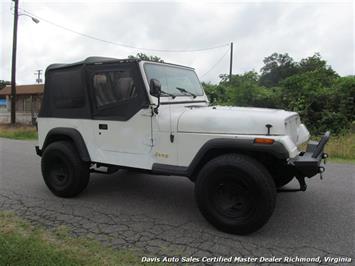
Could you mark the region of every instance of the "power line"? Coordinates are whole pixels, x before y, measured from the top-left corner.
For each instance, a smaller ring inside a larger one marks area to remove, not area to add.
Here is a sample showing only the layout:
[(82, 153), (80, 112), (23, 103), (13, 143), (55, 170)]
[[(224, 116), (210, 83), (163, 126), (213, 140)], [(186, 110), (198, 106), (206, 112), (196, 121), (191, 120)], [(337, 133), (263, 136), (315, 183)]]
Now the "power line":
[(225, 44), (217, 45), (209, 47), (197, 49), (181, 50), (183, 49), (161, 49), (147, 48), (139, 47), (127, 44), (110, 41), (96, 37), (95, 36), (84, 33), (79, 32), (58, 24), (50, 21), (44, 18), (38, 16), (24, 9), (20, 8), (22, 12), (26, 13), (29, 15), (47, 23), (62, 29), (81, 36), (84, 37), (94, 40), (99, 41), (113, 45), (123, 47), (139, 50), (149, 51), (160, 52), (177, 52), (182, 53), (197, 52), (216, 49), (228, 46), (229, 44)]
[(227, 54), (228, 54), (229, 50), (228, 48), (221, 58), (219, 58), (217, 62), (206, 72), (202, 75), (201, 74), (200, 79), (202, 78), (213, 70), (224, 58)]
[(36, 70), (34, 74), (37, 76), (36, 82), (39, 84), (42, 83), (41, 75), (43, 70)]

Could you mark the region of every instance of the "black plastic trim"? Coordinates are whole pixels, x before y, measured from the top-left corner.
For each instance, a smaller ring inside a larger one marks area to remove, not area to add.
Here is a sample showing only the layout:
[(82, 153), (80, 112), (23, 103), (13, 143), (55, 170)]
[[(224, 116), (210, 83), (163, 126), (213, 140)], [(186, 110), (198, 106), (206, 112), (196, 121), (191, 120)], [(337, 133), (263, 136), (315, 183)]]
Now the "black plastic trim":
[(162, 102), (159, 104), (163, 105), (178, 104), (194, 103), (206, 103), (208, 102), (204, 100), (200, 100), (198, 101), (187, 101), (171, 102)]
[(313, 158), (315, 158), (319, 157), (322, 153), (324, 149), (324, 148), (328, 141), (330, 137), (330, 131), (327, 131), (323, 136), (316, 147), (312, 155)]
[[(59, 127), (58, 128), (54, 128), (49, 131), (44, 142), (41, 152), (42, 153), (49, 144), (55, 141), (64, 139), (68, 139), (72, 140), (76, 148), (79, 153), (81, 160), (85, 162), (90, 162), (91, 160), (90, 156), (88, 152), (87, 148), (82, 136), (79, 131), (73, 128), (69, 128)], [(37, 147), (36, 150), (37, 152)]]
[(327, 157), (329, 157), (323, 152), (325, 147), (325, 146), (328, 141), (330, 137), (330, 133), (331, 132), (327, 131), (319, 142), (310, 141), (307, 146), (306, 152), (302, 153), (293, 159), (288, 162), (297, 169), (301, 176), (309, 177), (309, 178), (321, 172), (321, 161)]
[(290, 160), (290, 165), (294, 166), (297, 171), (299, 176), (307, 177), (310, 178), (319, 173), (320, 171), (320, 166), (322, 158), (321, 156), (317, 158), (313, 158), (312, 156), (313, 152), (305, 152), (294, 158), (294, 159)]
[(39, 149), (39, 146), (35, 146), (35, 150), (37, 155), (41, 157), (42, 155), (42, 151), (43, 150)]
[(152, 170), (153, 174), (169, 175), (184, 176), (189, 176), (189, 174), (188, 167), (179, 166), (164, 164), (154, 163), (153, 166)]

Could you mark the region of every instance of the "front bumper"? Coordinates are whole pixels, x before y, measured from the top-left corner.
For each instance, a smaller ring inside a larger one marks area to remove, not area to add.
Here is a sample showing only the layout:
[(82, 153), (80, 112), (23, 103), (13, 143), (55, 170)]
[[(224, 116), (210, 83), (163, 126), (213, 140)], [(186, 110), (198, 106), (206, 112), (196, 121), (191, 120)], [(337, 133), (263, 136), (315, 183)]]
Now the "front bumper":
[(306, 177), (310, 178), (319, 173), (324, 172), (325, 168), (321, 165), (322, 160), (325, 160), (328, 156), (324, 151), (325, 146), (330, 138), (330, 133), (328, 130), (323, 136), (319, 142), (311, 141), (308, 143), (307, 148), (305, 152), (301, 152), (298, 156), (289, 160), (289, 164), (293, 166), (300, 177)]

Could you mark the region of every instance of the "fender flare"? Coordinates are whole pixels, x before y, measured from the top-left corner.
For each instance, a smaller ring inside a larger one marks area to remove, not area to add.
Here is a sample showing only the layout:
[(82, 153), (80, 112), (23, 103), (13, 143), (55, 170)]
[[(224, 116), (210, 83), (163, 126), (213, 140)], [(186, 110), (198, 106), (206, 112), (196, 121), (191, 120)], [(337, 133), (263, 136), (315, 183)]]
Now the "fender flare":
[(42, 154), (47, 146), (51, 143), (55, 141), (62, 140), (70, 139), (73, 143), (78, 152), (80, 157), (82, 161), (86, 162), (90, 162), (91, 160), (89, 153), (84, 140), (80, 132), (77, 130), (73, 128), (58, 127), (50, 130), (47, 135), (45, 139), (44, 143), (40, 152)]
[(188, 167), (163, 164), (159, 164), (157, 163), (153, 164), (153, 173), (171, 175), (175, 175), (186, 176), (190, 178), (193, 178), (195, 171), (199, 168), (200, 164), (206, 155), (213, 150), (222, 150), (234, 152), (238, 151), (243, 152), (260, 152), (267, 153), (276, 157), (280, 159), (286, 159), (289, 155), (287, 150), (281, 143), (276, 141), (272, 144), (260, 144), (254, 143), (254, 139), (245, 139), (223, 138), (219, 138), (215, 139), (212, 139), (206, 142), (195, 155)]

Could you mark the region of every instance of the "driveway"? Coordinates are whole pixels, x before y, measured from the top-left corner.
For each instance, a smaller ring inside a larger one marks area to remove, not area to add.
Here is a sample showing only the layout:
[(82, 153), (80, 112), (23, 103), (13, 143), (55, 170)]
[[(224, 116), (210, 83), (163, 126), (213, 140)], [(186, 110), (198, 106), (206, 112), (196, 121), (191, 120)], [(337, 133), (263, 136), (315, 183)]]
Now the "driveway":
[[(51, 194), (43, 182), (40, 170), (40, 158), (35, 155), (34, 148), (35, 142), (0, 139), (0, 210), (12, 210), (33, 223), (52, 228), (61, 225), (67, 225), (75, 235), (84, 235), (97, 239), (110, 246), (123, 249), (135, 249), (144, 254), (155, 255), (209, 257), (215, 256), (266, 257), (278, 256), (303, 257), (355, 257), (354, 235), (355, 229), (355, 200), (354, 195), (355, 165), (337, 164), (328, 164), (322, 181), (318, 177), (308, 180), (308, 190), (304, 192), (278, 194), (275, 212), (267, 225), (257, 232), (248, 236), (237, 236), (219, 232), (208, 224), (200, 214), (194, 201), (193, 184), (183, 177), (155, 176), (134, 173), (122, 170), (112, 175), (93, 174), (87, 190), (79, 196), (73, 199), (58, 198)], [(289, 186), (297, 186), (296, 181)]]

